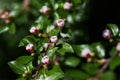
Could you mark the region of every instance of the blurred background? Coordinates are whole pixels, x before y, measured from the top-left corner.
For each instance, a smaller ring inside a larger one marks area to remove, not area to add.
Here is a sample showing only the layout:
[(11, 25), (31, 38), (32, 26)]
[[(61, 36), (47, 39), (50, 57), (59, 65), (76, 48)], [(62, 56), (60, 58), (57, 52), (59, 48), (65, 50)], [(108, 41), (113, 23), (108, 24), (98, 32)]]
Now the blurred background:
[[(27, 54), (24, 48), (24, 47), (19, 48), (18, 45), (20, 40), (24, 37), (29, 34), (29, 32), (28, 30), (30, 26), (35, 20), (39, 16), (39, 12), (37, 11), (39, 8), (37, 5), (41, 4), (36, 2), (38, 1), (36, 0), (31, 0), (29, 4), (32, 10), (33, 11), (28, 11), (20, 12), (22, 7), (25, 7), (24, 6), (23, 4), (25, 3), (24, 0), (0, 0), (0, 10), (4, 10), (11, 11), (17, 10), (15, 11), (21, 14), (18, 14), (13, 18), (10, 20), (15, 23), (16, 29), (15, 35), (8, 32), (0, 34), (0, 80), (14, 80), (18, 77), (17, 76), (10, 68), (7, 63), (10, 61), (15, 60), (18, 56), (25, 55)], [(80, 30), (84, 30), (83, 32), (87, 33), (86, 34), (86, 36), (77, 34), (76, 37), (77, 35), (76, 43), (82, 44), (83, 43), (90, 43), (100, 41), (104, 40), (103, 39), (101, 35), (102, 35), (102, 32), (106, 25), (106, 24), (111, 23), (118, 24), (116, 25), (120, 26), (120, 22), (119, 24), (120, 18), (120, 6), (118, 0), (89, 0), (89, 3), (85, 9), (86, 9), (86, 14), (83, 16), (87, 16), (86, 18), (78, 22), (75, 26), (77, 26), (76, 28)], [(2, 24), (2, 21), (0, 18), (0, 28)], [(120, 71), (118, 68), (116, 72), (118, 72)], [(21, 7), (19, 7), (20, 5)], [(79, 36), (79, 40), (78, 38)]]

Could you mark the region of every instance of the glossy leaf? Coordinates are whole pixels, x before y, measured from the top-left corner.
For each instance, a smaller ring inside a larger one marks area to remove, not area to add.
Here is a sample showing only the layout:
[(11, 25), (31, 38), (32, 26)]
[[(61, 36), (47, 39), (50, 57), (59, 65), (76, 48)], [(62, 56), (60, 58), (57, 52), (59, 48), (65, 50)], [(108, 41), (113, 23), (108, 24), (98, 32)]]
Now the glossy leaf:
[(71, 70), (67, 70), (65, 73), (65, 78), (69, 80), (69, 79), (72, 80), (70, 79), (77, 80), (88, 80), (86, 79), (90, 76), (89, 75), (82, 71), (75, 69), (77, 70), (72, 69)]
[(77, 55), (80, 56), (81, 56), (81, 52), (86, 49), (90, 51), (91, 52), (92, 52), (92, 48), (88, 45), (87, 44), (84, 44), (80, 45), (73, 45), (73, 48)]
[(47, 71), (48, 70), (42, 69), (41, 71), (37, 77), (36, 76), (36, 80), (58, 80), (63, 77), (64, 77), (64, 73), (62, 71), (59, 66), (54, 65), (52, 69)]
[(7, 26), (0, 26), (0, 34), (5, 32), (9, 30), (9, 27)]
[(53, 36), (58, 36), (58, 35), (60, 31), (60, 29), (58, 28), (54, 28), (56, 29), (53, 29), (48, 33)]
[(82, 69), (86, 71), (88, 74), (93, 75), (97, 74), (97, 73), (99, 69), (100, 64), (96, 63), (86, 63), (82, 65)]
[(16, 61), (21, 64), (27, 64), (34, 58), (31, 56), (21, 56), (17, 58)]
[(12, 23), (9, 27), (9, 31), (12, 35), (13, 34), (16, 32), (16, 27), (14, 23)]
[(112, 70), (119, 66), (120, 66), (120, 57), (118, 56), (114, 58), (113, 57), (113, 61), (112, 59), (109, 66), (111, 68), (109, 69), (113, 69)]
[(19, 79), (15, 79), (18, 80), (26, 80), (26, 78), (17, 78)]
[(98, 57), (102, 58), (105, 57), (105, 50), (102, 44), (98, 42), (99, 43), (93, 43), (92, 46), (93, 47), (95, 52), (98, 56)]
[(76, 58), (78, 57), (71, 57), (73, 56), (69, 57), (65, 60), (65, 64), (69, 66), (74, 67), (78, 66), (79, 62), (80, 64), (80, 59)]
[(26, 65), (26, 69), (27, 69), (29, 73), (33, 73), (31, 72), (36, 68), (34, 67), (33, 66), (32, 61), (30, 62)]
[(117, 51), (116, 52), (116, 47), (113, 47), (110, 52), (110, 56), (114, 55)]
[(104, 73), (103, 74), (100, 78), (100, 80), (117, 80), (115, 79), (115, 75), (112, 71), (108, 71)]
[(26, 69), (26, 67), (24, 65), (19, 63), (15, 61), (12, 61), (7, 64), (11, 67), (11, 69), (17, 74), (23, 74)]
[(67, 53), (65, 52), (70, 53), (74, 53), (74, 51), (71, 45), (67, 43), (63, 42), (65, 43), (62, 43), (62, 48), (57, 51), (62, 54), (63, 53)]
[(50, 47), (47, 52), (47, 56), (49, 56), (52, 61), (55, 55), (56, 50), (57, 52), (58, 47)]
[(70, 36), (70, 35), (66, 33), (62, 33), (61, 31), (60, 35), (64, 38), (69, 38)]
[(50, 71), (49, 70), (47, 74), (50, 75), (50, 76), (45, 79), (47, 80), (57, 80), (65, 76), (64, 75), (64, 74), (60, 67), (56, 65), (54, 65), (52, 69)]
[(23, 38), (20, 42), (18, 46), (18, 47), (25, 46), (28, 44), (33, 43), (31, 44), (35, 43), (35, 39), (31, 36), (26, 36), (28, 37)]
[(115, 24), (107, 24), (108, 28), (109, 27), (115, 37), (117, 34), (118, 34), (119, 30), (118, 26)]

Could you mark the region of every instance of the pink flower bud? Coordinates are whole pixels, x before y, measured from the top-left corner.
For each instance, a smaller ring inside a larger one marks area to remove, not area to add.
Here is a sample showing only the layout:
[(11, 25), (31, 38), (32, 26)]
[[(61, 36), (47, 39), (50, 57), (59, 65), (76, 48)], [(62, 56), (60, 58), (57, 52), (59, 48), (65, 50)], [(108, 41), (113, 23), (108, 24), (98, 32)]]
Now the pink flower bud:
[(46, 6), (43, 6), (40, 10), (40, 12), (46, 15), (49, 15), (50, 11), (50, 8)]
[(64, 9), (67, 10), (71, 10), (72, 6), (72, 3), (66, 2), (64, 4)]
[(120, 51), (120, 42), (119, 42), (116, 47), (116, 50), (119, 51)]
[(103, 37), (106, 39), (110, 39), (111, 35), (111, 31), (109, 29), (105, 29), (103, 32)]
[(65, 21), (63, 19), (59, 19), (56, 21), (56, 25), (59, 27), (63, 27), (65, 25)]
[(29, 44), (26, 46), (26, 50), (29, 52), (32, 52), (34, 49), (34, 45), (33, 44)]
[(41, 61), (43, 64), (49, 64), (50, 60), (48, 56), (44, 56)]
[(51, 36), (50, 39), (50, 41), (54, 43), (57, 42), (58, 38), (57, 36)]
[(38, 28), (34, 27), (31, 27), (30, 31), (29, 29), (30, 33), (35, 34), (38, 32)]
[(81, 56), (85, 58), (90, 56), (90, 50), (89, 49), (85, 49), (81, 52)]

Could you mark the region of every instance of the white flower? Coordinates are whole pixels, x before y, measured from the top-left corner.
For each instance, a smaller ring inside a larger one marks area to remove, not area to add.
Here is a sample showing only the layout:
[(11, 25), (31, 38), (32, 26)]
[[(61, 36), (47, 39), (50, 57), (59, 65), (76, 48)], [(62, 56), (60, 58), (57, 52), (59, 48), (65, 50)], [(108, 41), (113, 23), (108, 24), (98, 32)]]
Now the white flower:
[(48, 56), (44, 56), (41, 61), (43, 64), (49, 64), (50, 60)]
[(120, 42), (119, 42), (116, 47), (116, 50), (119, 51), (120, 51)]
[(33, 44), (29, 44), (26, 46), (26, 50), (29, 52), (33, 51), (34, 49), (34, 45)]
[(72, 3), (66, 2), (64, 4), (64, 9), (67, 10), (71, 10), (72, 6)]
[(63, 27), (65, 25), (65, 21), (63, 19), (59, 19), (56, 21), (56, 25), (59, 27)]
[(51, 36), (50, 39), (50, 41), (54, 43), (57, 42), (58, 38), (57, 36)]
[(86, 48), (87, 49), (84, 49), (81, 53), (81, 55), (82, 57), (86, 57), (90, 56), (91, 51), (90, 50)]
[(35, 34), (38, 32), (38, 28), (34, 27), (31, 27), (30, 31), (29, 29), (30, 33)]

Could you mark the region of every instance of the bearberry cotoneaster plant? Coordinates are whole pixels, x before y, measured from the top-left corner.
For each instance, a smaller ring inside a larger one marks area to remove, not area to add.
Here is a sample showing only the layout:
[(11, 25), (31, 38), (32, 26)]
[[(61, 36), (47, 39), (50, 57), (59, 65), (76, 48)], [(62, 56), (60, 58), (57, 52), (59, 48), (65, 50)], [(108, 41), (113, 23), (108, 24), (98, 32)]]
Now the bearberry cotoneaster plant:
[[(2, 24), (6, 24), (1, 27), (0, 28), (0, 33), (2, 33), (8, 31), (14, 34), (15, 32), (15, 23), (19, 24), (16, 20), (12, 22), (12, 18), (13, 19), (17, 17), (19, 22), (19, 20), (18, 15), (22, 15), (22, 11), (25, 11), (32, 14), (37, 18), (34, 22), (30, 24), (29, 28), (27, 28), (28, 34), (27, 36), (26, 36), (20, 41), (18, 46), (23, 48), (27, 51), (26, 52), (23, 56), (18, 57), (16, 60), (12, 61), (11, 60), (8, 64), (15, 73), (19, 75), (17, 80), (114, 80), (116, 79), (114, 71), (120, 64), (120, 30), (118, 26), (114, 24), (107, 24), (105, 29), (101, 33), (101, 35), (104, 39), (104, 41), (94, 42), (90, 43), (78, 44), (76, 39), (80, 40), (76, 36), (76, 34), (83, 35), (81, 39), (86, 40), (84, 37), (86, 36), (85, 32), (77, 30), (78, 29), (76, 23), (77, 24), (85, 20), (87, 16), (86, 15), (87, 9), (86, 11), (87, 6), (90, 1), (88, 0), (35, 0), (25, 0), (23, 6), (22, 10), (20, 6), (16, 7), (13, 11), (5, 12), (4, 11), (0, 13), (0, 19), (3, 21)], [(78, 26), (82, 27), (82, 24)], [(5, 25), (9, 25), (10, 26), (5, 26)]]

